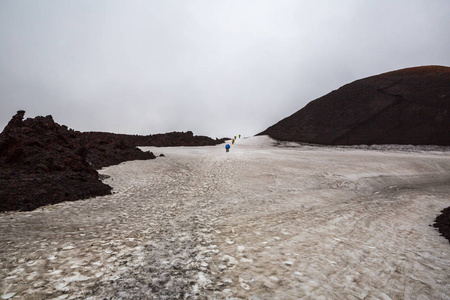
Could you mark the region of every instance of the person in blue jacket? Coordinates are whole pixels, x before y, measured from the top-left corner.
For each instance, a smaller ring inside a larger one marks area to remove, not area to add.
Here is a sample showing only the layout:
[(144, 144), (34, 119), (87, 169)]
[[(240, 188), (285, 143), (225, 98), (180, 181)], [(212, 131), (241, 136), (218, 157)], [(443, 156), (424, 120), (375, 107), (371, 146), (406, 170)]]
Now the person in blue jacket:
[(229, 152), (230, 146), (231, 145), (227, 144), (225, 146), (226, 152)]

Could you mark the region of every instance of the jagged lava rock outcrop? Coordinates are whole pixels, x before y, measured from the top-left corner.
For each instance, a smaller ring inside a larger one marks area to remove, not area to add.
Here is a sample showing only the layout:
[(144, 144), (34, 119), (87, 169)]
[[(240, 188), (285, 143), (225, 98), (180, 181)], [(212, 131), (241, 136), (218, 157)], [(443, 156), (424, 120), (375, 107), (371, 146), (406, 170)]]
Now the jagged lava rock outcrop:
[(441, 234), (443, 236), (450, 242), (450, 207), (445, 208), (447, 209), (441, 210), (442, 214), (437, 217), (433, 226), (438, 229), (438, 230)]
[(82, 133), (57, 124), (51, 116), (31, 118), (23, 120), (25, 112), (20, 110), (11, 120), (0, 135), (0, 211), (19, 210), (32, 210), (40, 206), (104, 195), (111, 193), (111, 187), (102, 183), (95, 168), (99, 168), (127, 160), (156, 158), (151, 152), (144, 152), (120, 141), (113, 141), (109, 143), (93, 140), (87, 142)]
[(143, 152), (133, 143), (129, 143), (125, 135), (117, 135), (110, 133), (101, 133), (94, 135), (89, 133), (81, 132), (76, 142), (84, 146), (88, 149), (87, 160), (94, 168), (98, 169), (109, 166), (118, 164), (125, 161), (134, 160), (143, 160), (156, 158), (152, 152)]
[(311, 102), (299, 111), (275, 124), (258, 135), (267, 135), (278, 140), (330, 145), (385, 144), (442, 145), (450, 145), (450, 68), (442, 66), (425, 66), (403, 69), (370, 77), (355, 81)]
[(101, 140), (108, 140), (112, 141), (117, 140), (123, 140), (127, 145), (142, 146), (171, 147), (174, 146), (211, 146), (224, 143), (227, 138), (215, 139), (205, 136), (200, 136), (194, 135), (192, 131), (188, 131), (186, 132), (171, 132), (162, 134), (144, 135), (134, 135), (120, 134), (101, 132), (84, 132), (83, 136), (88, 139)]

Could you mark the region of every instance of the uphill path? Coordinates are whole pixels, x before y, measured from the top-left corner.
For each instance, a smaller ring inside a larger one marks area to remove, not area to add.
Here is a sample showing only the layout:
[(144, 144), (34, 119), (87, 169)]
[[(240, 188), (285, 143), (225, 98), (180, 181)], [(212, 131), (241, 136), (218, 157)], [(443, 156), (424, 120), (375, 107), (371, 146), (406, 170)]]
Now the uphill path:
[(155, 160), (127, 162), (103, 169), (100, 173), (111, 176), (104, 181), (113, 187), (113, 195), (43, 207), (31, 212), (10, 212), (0, 214), (0, 296), (4, 299), (450, 299), (450, 244), (430, 225), (442, 209), (450, 205), (450, 159), (447, 153), (368, 150), (305, 146), (286, 143), (281, 146), (266, 136), (237, 140), (228, 154), (223, 146), (203, 147), (143, 148), (166, 156)]

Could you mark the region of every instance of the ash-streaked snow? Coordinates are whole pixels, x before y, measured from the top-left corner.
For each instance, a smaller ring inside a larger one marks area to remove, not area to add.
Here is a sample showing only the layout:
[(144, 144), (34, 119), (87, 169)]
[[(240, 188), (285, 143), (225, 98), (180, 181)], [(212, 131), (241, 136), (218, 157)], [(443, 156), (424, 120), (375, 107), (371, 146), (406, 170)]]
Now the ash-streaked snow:
[(166, 157), (147, 161), (133, 161), (103, 169), (100, 173), (112, 176), (104, 181), (115, 189), (113, 195), (43, 207), (31, 212), (10, 212), (0, 214), (0, 296), (4, 299), (169, 299), (173, 298), (298, 299), (450, 299), (450, 244), (430, 225), (443, 208), (450, 206), (450, 158), (446, 149), (433, 149), (388, 147), (364, 148), (322, 147), (282, 144), (263, 136), (237, 140), (228, 154), (223, 145), (207, 147), (146, 148), (158, 155), (163, 152)]

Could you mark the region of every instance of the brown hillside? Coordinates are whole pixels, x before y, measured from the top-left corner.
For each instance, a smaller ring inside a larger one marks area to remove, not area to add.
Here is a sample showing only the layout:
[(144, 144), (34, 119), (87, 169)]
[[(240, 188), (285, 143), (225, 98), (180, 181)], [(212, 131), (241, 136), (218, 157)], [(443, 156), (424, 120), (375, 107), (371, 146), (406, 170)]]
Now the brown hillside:
[(260, 133), (259, 135), (268, 135), (278, 140), (331, 145), (380, 144), (444, 145), (450, 145), (450, 68), (441, 66), (425, 66), (404, 69), (390, 72), (355, 81), (311, 102), (302, 109)]

